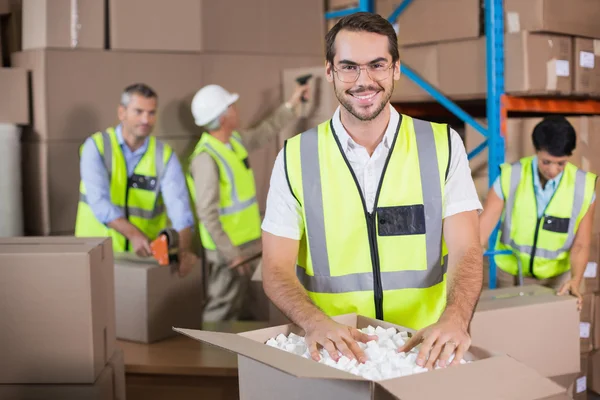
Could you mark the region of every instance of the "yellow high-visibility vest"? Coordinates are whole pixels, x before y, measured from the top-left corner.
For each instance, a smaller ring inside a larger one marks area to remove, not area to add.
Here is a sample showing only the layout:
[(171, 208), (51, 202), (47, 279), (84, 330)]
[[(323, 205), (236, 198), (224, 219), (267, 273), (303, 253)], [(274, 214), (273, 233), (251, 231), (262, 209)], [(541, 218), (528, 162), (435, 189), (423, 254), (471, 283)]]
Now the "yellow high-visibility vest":
[(373, 212), (368, 212), (361, 190), (330, 121), (288, 140), (285, 146), (285, 159), (286, 171), (291, 190), (302, 208), (304, 224), (296, 270), (298, 278), (315, 304), (330, 316), (353, 312), (415, 329), (419, 329), (437, 321), (446, 307), (446, 283), (447, 251), (442, 233), (444, 189), (450, 158), (450, 131), (448, 126), (415, 119), (402, 115), (380, 181)]

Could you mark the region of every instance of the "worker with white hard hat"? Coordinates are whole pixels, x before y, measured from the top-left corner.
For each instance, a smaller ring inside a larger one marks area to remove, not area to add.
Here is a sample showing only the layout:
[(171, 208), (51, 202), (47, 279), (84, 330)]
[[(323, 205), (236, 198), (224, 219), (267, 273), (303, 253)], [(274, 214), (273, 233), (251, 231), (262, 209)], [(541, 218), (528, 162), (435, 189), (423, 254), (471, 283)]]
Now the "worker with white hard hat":
[(207, 303), (204, 309), (203, 321), (215, 321), (241, 319), (256, 319), (258, 315), (249, 291), (250, 278), (258, 263), (257, 258), (251, 261), (245, 261), (260, 253), (261, 219), (257, 202), (254, 176), (248, 161), (248, 153), (260, 147), (274, 137), (289, 123), (295, 120), (294, 108), (307, 93), (307, 85), (298, 86), (289, 100), (278, 108), (272, 115), (253, 128), (240, 130), (238, 114), (235, 104), (239, 98), (239, 94), (231, 93), (217, 85), (207, 85), (197, 92), (192, 101), (191, 110), (196, 124), (205, 130), (191, 155), (187, 179), (199, 222), (200, 239), (206, 252), (206, 259), (210, 266), (207, 285)]

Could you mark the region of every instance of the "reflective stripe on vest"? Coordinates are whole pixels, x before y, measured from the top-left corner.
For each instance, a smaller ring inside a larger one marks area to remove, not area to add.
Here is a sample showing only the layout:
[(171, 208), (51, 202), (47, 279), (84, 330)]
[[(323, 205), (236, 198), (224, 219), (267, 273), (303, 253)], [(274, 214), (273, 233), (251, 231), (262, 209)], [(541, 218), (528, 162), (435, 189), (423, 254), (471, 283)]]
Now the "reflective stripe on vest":
[(257, 203), (256, 197), (254, 196), (244, 201), (240, 200), (236, 186), (233, 172), (230, 165), (228, 163), (216, 149), (208, 143), (203, 144), (213, 157), (217, 157), (222, 163), (229, 182), (231, 183), (231, 194), (232, 206), (220, 207), (219, 211), (220, 215), (229, 215), (243, 210)]
[[(153, 210), (146, 210), (136, 207), (131, 206), (127, 207), (128, 215), (137, 217), (145, 219), (152, 219), (159, 216), (167, 210), (164, 204), (160, 204)], [(84, 202), (82, 203), (88, 204), (86, 194), (80, 193), (79, 201)], [(116, 206), (124, 213), (126, 212), (125, 207), (121, 206)]]
[[(318, 142), (318, 129), (311, 129), (301, 135), (300, 152), (302, 171), (303, 192), (311, 194), (304, 196), (304, 207), (311, 258), (314, 276), (308, 275), (305, 269), (299, 266), (296, 268), (298, 279), (308, 291), (318, 293), (338, 293), (374, 290), (373, 272), (358, 273), (339, 276), (331, 276), (326, 242), (325, 225)], [(383, 290), (419, 288), (427, 288), (441, 283), (447, 268), (447, 255), (442, 259), (442, 207), (439, 169), (432, 126), (429, 122), (413, 119), (418, 147), (419, 163), (425, 211), (427, 218), (426, 248), (427, 254), (427, 271), (408, 270), (389, 272), (380, 272)]]

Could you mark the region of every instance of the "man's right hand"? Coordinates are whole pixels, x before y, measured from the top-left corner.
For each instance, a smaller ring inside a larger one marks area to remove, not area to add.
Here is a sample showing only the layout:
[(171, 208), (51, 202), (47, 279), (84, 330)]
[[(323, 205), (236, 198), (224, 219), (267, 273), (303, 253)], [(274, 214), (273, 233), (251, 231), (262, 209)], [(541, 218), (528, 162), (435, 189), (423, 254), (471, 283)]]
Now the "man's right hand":
[(237, 272), (242, 276), (251, 275), (253, 271), (250, 264), (246, 262), (245, 263), (246, 257), (241, 256), (237, 256), (230, 262), (229, 267), (229, 268), (236, 269)]
[(149, 257), (152, 253), (149, 240), (145, 235), (138, 231), (132, 235), (129, 239), (132, 247), (136, 254), (141, 257)]
[(312, 322), (310, 327), (307, 327), (305, 339), (312, 358), (316, 361), (320, 360), (319, 346), (324, 348), (329, 354), (333, 360), (337, 362), (340, 357), (338, 351), (350, 359), (356, 359), (361, 363), (367, 362), (367, 357), (358, 345), (357, 341), (366, 343), (372, 340), (377, 340), (377, 336), (365, 334), (357, 329), (336, 322), (329, 318), (326, 318), (321, 320)]

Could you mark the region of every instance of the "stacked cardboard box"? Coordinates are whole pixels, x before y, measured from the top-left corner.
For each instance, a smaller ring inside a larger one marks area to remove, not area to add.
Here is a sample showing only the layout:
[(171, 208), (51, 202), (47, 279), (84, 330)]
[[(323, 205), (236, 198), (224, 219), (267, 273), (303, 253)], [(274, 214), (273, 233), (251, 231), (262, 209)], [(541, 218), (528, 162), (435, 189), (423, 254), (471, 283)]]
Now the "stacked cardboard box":
[(202, 322), (201, 306), (204, 298), (202, 284), (202, 266), (200, 261), (185, 278), (181, 278), (177, 272), (166, 267), (158, 265), (155, 260), (141, 259), (135, 256), (121, 254), (115, 256), (115, 292), (116, 314), (116, 338), (145, 343), (152, 343), (175, 335), (172, 326), (184, 326), (195, 329), (201, 328)]
[[(204, 85), (214, 83), (240, 94), (239, 108), (241, 128), (258, 123), (284, 101), (281, 86), (281, 71), (286, 68), (316, 65), (322, 62), (323, 47), (322, 0), (295, 1), (255, 0), (199, 1), (179, 0), (173, 2), (108, 0), (84, 2), (37, 0), (23, 0), (23, 51), (12, 55), (13, 64), (32, 72), (32, 123), (26, 128), (23, 139), (23, 153), (25, 230), (26, 234), (45, 235), (72, 234), (74, 227), (78, 198), (80, 146), (90, 134), (117, 124), (116, 110), (122, 88), (137, 81), (154, 87), (159, 97), (158, 119), (153, 134), (174, 147), (184, 167), (201, 131), (193, 122), (190, 105), (193, 94)], [(255, 173), (260, 209), (264, 209), (272, 164), (278, 151), (278, 141), (273, 139), (263, 148), (249, 155)], [(295, 18), (282, 18), (291, 12)]]
[[(506, 0), (505, 5), (506, 34), (505, 39), (505, 88), (508, 93), (532, 95), (548, 94), (569, 95), (600, 95), (600, 67), (597, 62), (599, 44), (594, 38), (600, 38), (600, 28), (596, 22), (600, 15), (600, 3), (586, 0), (534, 0), (526, 3), (521, 0)], [(419, 0), (411, 3), (394, 23), (401, 48), (401, 60), (449, 97), (459, 100), (483, 98), (486, 92), (486, 52), (483, 34), (483, 17), (482, 0)], [(402, 77), (392, 99), (399, 102), (422, 101), (430, 100), (429, 95), (406, 77)], [(398, 0), (375, 0), (374, 11), (387, 18), (402, 1)], [(329, 1), (329, 11), (357, 6), (357, 1), (343, 0)], [(336, 21), (328, 20), (327, 25), (329, 30)]]
[(0, 306), (6, 328), (0, 331), (0, 349), (3, 355), (0, 361), (0, 398), (41, 398), (121, 400), (125, 398), (123, 353), (116, 347), (114, 287), (112, 242), (108, 239), (42, 238), (6, 238), (0, 240), (0, 263), (3, 267), (0, 288), (5, 299)]

